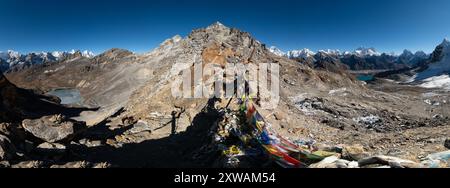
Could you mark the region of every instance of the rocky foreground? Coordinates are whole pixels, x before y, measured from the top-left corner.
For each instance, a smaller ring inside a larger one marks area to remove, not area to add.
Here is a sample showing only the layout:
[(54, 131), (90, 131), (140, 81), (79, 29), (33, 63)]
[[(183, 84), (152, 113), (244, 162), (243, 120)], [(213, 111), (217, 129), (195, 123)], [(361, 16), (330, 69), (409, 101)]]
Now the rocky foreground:
[[(271, 154), (259, 149), (258, 136), (244, 133), (251, 126), (242, 115), (238, 98), (211, 99), (207, 98), (191, 99), (176, 98), (171, 95), (171, 86), (178, 74), (173, 72), (172, 66), (179, 62), (190, 63), (190, 68), (199, 63), (268, 63), (280, 65), (280, 105), (274, 110), (266, 110), (256, 107), (273, 134), (295, 145), (294, 151), (290, 151), (291, 157), (301, 162), (295, 167), (313, 167), (317, 168), (340, 167), (449, 167), (450, 110), (448, 103), (450, 96), (446, 90), (420, 88), (413, 85), (404, 85), (382, 79), (369, 83), (361, 82), (338, 66), (327, 65), (326, 69), (319, 69), (273, 54), (260, 42), (252, 38), (250, 34), (217, 23), (206, 28), (195, 30), (185, 38), (177, 36), (162, 43), (160, 47), (146, 54), (136, 54), (122, 49), (113, 49), (93, 58), (80, 57), (36, 66), (1, 76), (0, 95), (2, 102), (0, 106), (0, 160), (3, 167), (83, 168), (102, 167), (280, 167), (292, 167), (280, 164)], [(82, 96), (82, 105), (61, 105), (59, 98), (44, 94), (56, 88), (70, 88), (79, 90)]]

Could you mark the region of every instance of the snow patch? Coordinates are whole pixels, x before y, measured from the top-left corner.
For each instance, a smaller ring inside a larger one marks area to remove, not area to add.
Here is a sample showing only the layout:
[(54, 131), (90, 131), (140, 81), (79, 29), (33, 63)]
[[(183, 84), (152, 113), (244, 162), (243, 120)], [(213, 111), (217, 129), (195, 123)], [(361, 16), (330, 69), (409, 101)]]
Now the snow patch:
[(424, 93), (423, 92), (422, 97), (429, 98), (427, 97), (432, 97), (439, 96), (439, 94), (431, 92), (426, 92), (428, 93)]
[[(425, 103), (429, 105), (436, 106), (440, 106), (441, 104), (441, 103), (437, 101), (432, 101), (431, 99), (428, 99), (424, 100), (424, 104)], [(446, 101), (442, 101), (445, 103), (446, 103)]]
[(347, 88), (341, 88), (337, 89), (331, 90), (329, 92), (329, 95), (338, 95), (345, 96), (347, 95), (346, 90), (347, 92)]
[(55, 69), (50, 70), (46, 70), (45, 69), (44, 74), (47, 74), (57, 72), (60, 70), (64, 69), (65, 67), (66, 66), (62, 66), (60, 67), (59, 67)]
[(405, 81), (402, 83), (411, 83), (415, 81), (417, 77), (417, 74), (415, 74), (415, 75), (409, 78)]
[(421, 84), (418, 86), (425, 88), (441, 88), (450, 90), (450, 76), (448, 75), (443, 75), (439, 76), (436, 76), (428, 78), (422, 81), (425, 82)]
[(306, 93), (293, 97), (291, 97), (291, 99), (297, 109), (301, 111), (306, 115), (315, 115), (316, 113), (321, 111), (324, 112), (325, 107), (323, 99), (315, 97), (309, 98), (308, 98)]
[(355, 118), (353, 118), (353, 122), (354, 120), (355, 122), (367, 125), (372, 125), (381, 121), (381, 119), (377, 116), (370, 114), (372, 115), (366, 116)]

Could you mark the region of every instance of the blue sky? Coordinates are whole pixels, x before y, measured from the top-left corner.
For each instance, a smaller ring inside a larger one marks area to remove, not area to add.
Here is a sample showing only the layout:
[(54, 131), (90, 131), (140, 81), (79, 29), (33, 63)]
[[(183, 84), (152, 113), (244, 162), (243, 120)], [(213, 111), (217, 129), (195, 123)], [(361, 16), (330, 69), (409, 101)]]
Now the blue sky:
[(419, 50), (430, 52), (446, 37), (450, 37), (450, 1), (446, 0), (313, 0), (308, 1), (294, 0), (146, 0), (0, 0), (0, 51), (11, 49), (24, 53), (34, 51), (46, 51), (80, 49), (88, 49), (98, 53), (114, 47), (127, 49), (137, 52), (148, 52), (164, 40), (177, 34), (185, 36), (193, 29), (203, 27), (219, 21), (230, 27), (235, 27), (251, 33), (254, 37), (270, 46), (274, 45), (284, 50), (307, 48), (314, 50), (327, 49), (353, 50), (359, 46), (374, 47), (383, 52), (400, 52), (406, 48), (414, 51)]

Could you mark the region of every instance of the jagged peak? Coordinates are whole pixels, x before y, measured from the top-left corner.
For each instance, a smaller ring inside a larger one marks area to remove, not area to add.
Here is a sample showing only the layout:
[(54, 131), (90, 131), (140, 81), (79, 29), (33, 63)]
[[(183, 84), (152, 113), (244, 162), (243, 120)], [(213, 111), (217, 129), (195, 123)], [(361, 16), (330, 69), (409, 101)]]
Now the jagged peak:
[(181, 36), (177, 34), (178, 35), (173, 36), (172, 39), (173, 41), (177, 42), (183, 39), (182, 38)]
[(176, 35), (172, 37), (168, 39), (167, 39), (159, 45), (163, 46), (166, 45), (167, 45), (167, 43), (173, 44), (171, 43), (177, 43), (183, 39), (180, 35)]
[(275, 46), (271, 46), (268, 50), (274, 54), (280, 56), (284, 56), (287, 54)]
[(379, 51), (378, 53), (377, 50), (373, 47), (368, 48), (362, 47), (357, 48), (354, 52), (356, 55), (361, 56), (375, 56), (380, 55)]
[(329, 54), (340, 54), (340, 50), (327, 49), (325, 50), (321, 50), (317, 51), (320, 53)]
[(196, 46), (200, 46), (204, 44), (211, 43), (215, 43), (219, 44), (226, 43), (229, 45), (234, 44), (241, 44), (247, 47), (253, 45), (262, 47), (264, 45), (255, 39), (247, 32), (238, 29), (225, 26), (219, 22), (217, 22), (205, 28), (195, 29), (188, 35), (187, 39), (196, 43)]
[(219, 23), (218, 21), (210, 25), (205, 29), (209, 30), (227, 30), (231, 29), (220, 22)]
[(444, 38), (443, 43), (442, 41), (441, 45), (446, 46), (450, 46), (450, 42), (448, 38)]
[(183, 38), (179, 35), (176, 35), (172, 37), (167, 39), (160, 44), (159, 47), (161, 49), (167, 48), (173, 46), (175, 44), (180, 42)]
[(426, 54), (424, 51), (420, 50), (418, 52), (417, 50), (415, 54)]
[(104, 52), (103, 53), (98, 55), (98, 57), (114, 57), (120, 55), (118, 54), (125, 55), (123, 54), (128, 55), (132, 54), (134, 53), (130, 51), (125, 49), (117, 48), (112, 48)]
[(130, 51), (125, 49), (119, 48), (112, 48), (108, 50), (103, 53), (103, 54), (106, 53), (121, 52), (130, 52)]
[(403, 52), (404, 53), (412, 54), (412, 51), (408, 50), (409, 49), (404, 49)]
[(94, 57), (93, 58), (100, 61), (104, 61), (117, 58), (122, 58), (133, 54), (134, 53), (130, 51), (125, 49), (117, 48), (112, 48)]
[(375, 52), (378, 50), (376, 48), (372, 47), (364, 47), (362, 46), (360, 47), (354, 50), (356, 51), (354, 52), (359, 51), (367, 52), (371, 51)]
[(207, 27), (227, 27), (225, 25), (218, 21), (216, 21), (216, 22), (212, 24), (209, 26)]
[(401, 52), (400, 57), (409, 57), (414, 55), (413, 52), (407, 49), (404, 49), (402, 53)]

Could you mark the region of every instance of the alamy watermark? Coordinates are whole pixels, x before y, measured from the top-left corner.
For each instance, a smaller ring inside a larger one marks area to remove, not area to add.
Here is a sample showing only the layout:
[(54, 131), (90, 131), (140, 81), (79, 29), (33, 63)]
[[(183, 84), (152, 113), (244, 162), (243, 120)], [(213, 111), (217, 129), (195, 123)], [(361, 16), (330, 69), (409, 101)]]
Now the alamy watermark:
[(176, 98), (230, 98), (234, 96), (240, 97), (244, 95), (252, 98), (259, 104), (261, 108), (268, 109), (273, 109), (277, 107), (280, 99), (279, 92), (279, 72), (280, 68), (279, 64), (273, 63), (219, 63), (214, 60), (206, 64), (199, 60), (197, 63), (175, 63), (171, 70), (171, 74), (176, 79), (172, 83), (171, 90), (172, 96)]

